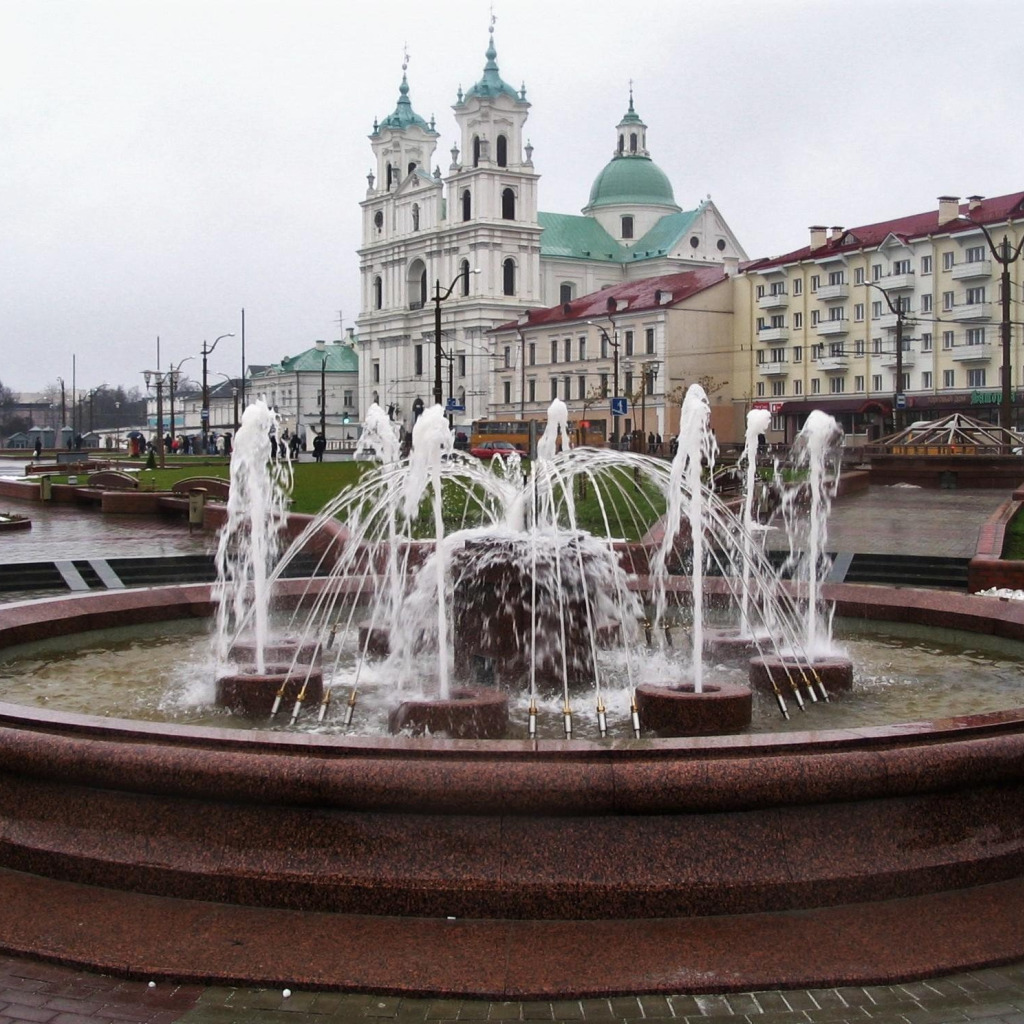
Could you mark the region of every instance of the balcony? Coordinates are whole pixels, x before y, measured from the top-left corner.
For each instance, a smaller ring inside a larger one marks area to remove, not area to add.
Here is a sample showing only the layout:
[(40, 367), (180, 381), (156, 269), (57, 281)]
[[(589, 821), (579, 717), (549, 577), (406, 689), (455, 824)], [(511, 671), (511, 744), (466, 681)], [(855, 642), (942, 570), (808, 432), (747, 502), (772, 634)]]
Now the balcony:
[(959, 321), (983, 321), (991, 319), (992, 315), (992, 302), (983, 302), (970, 304), (954, 306), (951, 312), (954, 320)]
[[(895, 330), (899, 319), (898, 315), (890, 312), (879, 317), (875, 322), (880, 329)], [(903, 316), (905, 329), (909, 329), (913, 322), (911, 315), (908, 311), (904, 311)]]
[(788, 341), (789, 337), (789, 329), (785, 327), (772, 327), (760, 329), (757, 333), (757, 340), (761, 342), (781, 342)]
[(985, 278), (992, 278), (992, 260), (986, 259), (978, 261), (957, 263), (952, 269), (951, 275), (954, 280), (967, 280)]
[(849, 287), (847, 283), (842, 283), (838, 284), (831, 284), (819, 286), (817, 290), (816, 296), (818, 300), (826, 302), (830, 301), (843, 300), (849, 298)]
[[(888, 368), (895, 369), (897, 362), (897, 358), (895, 353), (887, 353), (875, 357), (875, 361), (883, 367)], [(906, 349), (902, 354), (901, 367), (904, 370), (914, 366), (915, 362), (915, 352)]]
[(766, 310), (784, 308), (788, 307), (788, 300), (789, 296), (784, 292), (778, 292), (780, 293), (768, 294), (760, 297), (757, 304), (759, 309)]
[(914, 289), (915, 285), (915, 276), (913, 271), (903, 273), (886, 275), (873, 282), (886, 292), (901, 291), (909, 291)]
[(835, 320), (825, 320), (821, 321), (816, 325), (816, 329), (819, 336), (840, 336), (849, 333), (850, 322), (845, 319), (837, 319)]
[(759, 375), (765, 377), (783, 377), (788, 375), (788, 363), (780, 360), (775, 362), (758, 363), (757, 368)]
[(818, 357), (816, 361), (818, 369), (823, 372), (845, 372), (849, 367), (849, 357), (845, 355), (826, 355)]
[(948, 350), (953, 360), (957, 362), (989, 362), (993, 357), (996, 346), (990, 343), (957, 346)]

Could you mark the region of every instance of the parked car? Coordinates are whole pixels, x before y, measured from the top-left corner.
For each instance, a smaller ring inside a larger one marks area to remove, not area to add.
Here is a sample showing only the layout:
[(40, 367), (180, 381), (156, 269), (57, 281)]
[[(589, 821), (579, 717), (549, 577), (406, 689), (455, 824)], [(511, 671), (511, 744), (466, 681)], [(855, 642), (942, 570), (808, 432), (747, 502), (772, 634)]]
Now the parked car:
[(469, 454), (477, 458), (486, 459), (497, 457), (504, 459), (514, 455), (521, 456), (523, 453), (511, 443), (506, 441), (488, 441), (471, 448)]

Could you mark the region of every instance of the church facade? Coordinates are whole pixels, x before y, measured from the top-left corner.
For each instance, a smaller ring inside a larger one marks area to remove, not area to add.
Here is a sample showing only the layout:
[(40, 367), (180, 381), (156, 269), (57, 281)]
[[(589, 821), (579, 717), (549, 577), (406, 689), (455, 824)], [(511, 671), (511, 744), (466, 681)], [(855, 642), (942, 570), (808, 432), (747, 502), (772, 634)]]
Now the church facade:
[(628, 282), (746, 259), (745, 253), (709, 197), (688, 211), (677, 205), (669, 177), (651, 160), (646, 125), (635, 110), (631, 89), (627, 111), (616, 127), (611, 159), (597, 175), (580, 214), (546, 213), (539, 209), (539, 176), (525, 128), (530, 107), (525, 86), (515, 89), (500, 77), (492, 24), (481, 78), (465, 92), (459, 88), (453, 108), (460, 140), (451, 148), (447, 172), (442, 172), (436, 156), (440, 132), (413, 109), (405, 66), (395, 111), (375, 123), (369, 137), (374, 160), (362, 206), (361, 311), (358, 320), (359, 408), (377, 402), (408, 428), (421, 410), (436, 401), (451, 405), (456, 422), (468, 423), (505, 404), (497, 389), (498, 350), (492, 329), (522, 317), (527, 310), (545, 308)]

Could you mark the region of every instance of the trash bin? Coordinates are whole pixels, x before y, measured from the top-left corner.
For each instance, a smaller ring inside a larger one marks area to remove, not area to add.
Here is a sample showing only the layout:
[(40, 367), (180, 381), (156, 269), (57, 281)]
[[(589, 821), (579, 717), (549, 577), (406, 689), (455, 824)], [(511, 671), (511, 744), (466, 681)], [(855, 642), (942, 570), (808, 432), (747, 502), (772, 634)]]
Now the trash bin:
[(40, 500), (45, 501), (52, 501), (52, 478), (48, 475), (42, 475), (40, 478)]
[(203, 488), (195, 488), (189, 490), (188, 518), (190, 527), (203, 525), (204, 511), (207, 489)]

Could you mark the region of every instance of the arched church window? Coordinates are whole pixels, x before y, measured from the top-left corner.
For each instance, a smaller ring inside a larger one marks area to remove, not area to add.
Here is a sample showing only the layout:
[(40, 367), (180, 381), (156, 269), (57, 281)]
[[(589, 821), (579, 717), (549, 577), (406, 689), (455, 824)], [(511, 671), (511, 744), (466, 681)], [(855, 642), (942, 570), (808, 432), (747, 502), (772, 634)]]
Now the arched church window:
[(506, 136), (502, 134), (497, 137), (496, 146), (497, 165), (503, 167), (507, 167), (507, 158), (508, 142)]
[(425, 267), (420, 274), (419, 289), (421, 305), (425, 305), (427, 301), (427, 273)]
[(570, 282), (564, 282), (560, 284), (560, 301), (563, 305), (571, 302), (574, 297), (574, 285)]
[(413, 204), (411, 214), (412, 212), (412, 227), (414, 231), (418, 231), (420, 228), (420, 209), (418, 204)]
[(373, 283), (373, 303), (374, 309), (380, 310), (382, 306), (383, 291), (382, 290), (382, 278), (379, 276), (375, 276)]
[(515, 295), (516, 291), (515, 285), (516, 269), (515, 261), (511, 258), (507, 258), (503, 263), (502, 267), (503, 279), (503, 294), (509, 296)]
[(625, 215), (621, 217), (621, 237), (624, 239), (632, 239), (634, 236), (634, 221), (632, 215)]
[(638, 143), (638, 137), (635, 132), (630, 134), (630, 153), (637, 153)]
[(462, 210), (462, 220), (467, 221), (471, 219), (471, 194), (469, 188), (463, 191), (461, 198)]
[(394, 180), (395, 175), (394, 170), (390, 162), (386, 166), (386, 189), (390, 190)]
[(515, 215), (516, 197), (513, 188), (505, 188), (502, 192), (502, 219), (515, 220)]
[(479, 136), (474, 136), (472, 144), (473, 164), (474, 167), (479, 166), (481, 151), (481, 144)]
[(374, 226), (379, 234), (382, 230), (384, 219), (382, 211), (378, 210), (374, 216)]
[(416, 162), (409, 162), (408, 169), (408, 173), (411, 175), (417, 166)]
[(460, 262), (461, 288), (461, 295), (465, 297), (469, 295), (470, 291), (470, 265), (468, 260), (465, 259)]

